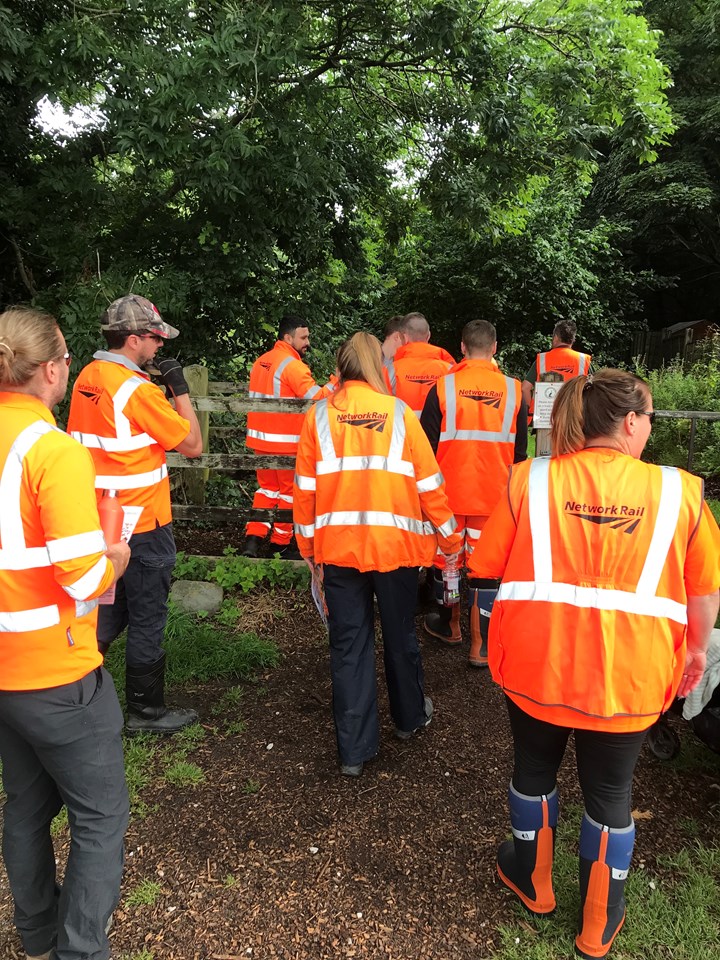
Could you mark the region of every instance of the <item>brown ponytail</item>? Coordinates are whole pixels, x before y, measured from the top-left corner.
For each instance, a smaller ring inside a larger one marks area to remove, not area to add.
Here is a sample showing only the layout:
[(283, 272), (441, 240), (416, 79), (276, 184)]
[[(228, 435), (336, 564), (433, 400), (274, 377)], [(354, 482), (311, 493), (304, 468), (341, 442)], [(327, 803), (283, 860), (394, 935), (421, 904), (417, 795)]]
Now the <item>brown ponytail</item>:
[(57, 357), (60, 349), (60, 332), (56, 321), (52, 316), (31, 308), (13, 307), (0, 314), (0, 386), (7, 389), (24, 386), (32, 377), (39, 366)]
[(371, 334), (363, 331), (356, 333), (339, 348), (336, 359), (340, 380), (339, 388), (334, 395), (331, 402), (335, 405), (342, 393), (346, 382), (350, 380), (356, 380), (363, 381), (380, 393), (388, 394), (382, 375), (382, 352), (380, 342)]
[(603, 437), (612, 437), (617, 433), (619, 425), (630, 411), (642, 411), (647, 405), (649, 390), (646, 383), (634, 374), (614, 369), (604, 369), (595, 374), (576, 377), (562, 385), (554, 404), (552, 414), (551, 435), (553, 456), (560, 456), (583, 449), (589, 441)]

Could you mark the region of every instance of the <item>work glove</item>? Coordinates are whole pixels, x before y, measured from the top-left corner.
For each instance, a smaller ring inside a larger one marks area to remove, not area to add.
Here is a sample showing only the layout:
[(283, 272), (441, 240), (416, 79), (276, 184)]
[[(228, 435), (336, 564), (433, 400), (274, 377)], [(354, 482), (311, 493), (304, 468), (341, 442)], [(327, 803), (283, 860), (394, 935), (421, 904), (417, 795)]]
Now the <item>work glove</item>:
[(159, 371), (161, 379), (166, 388), (166, 394), (168, 398), (189, 394), (189, 387), (186, 381), (183, 373), (181, 364), (176, 359), (170, 358), (159, 360), (156, 365)]

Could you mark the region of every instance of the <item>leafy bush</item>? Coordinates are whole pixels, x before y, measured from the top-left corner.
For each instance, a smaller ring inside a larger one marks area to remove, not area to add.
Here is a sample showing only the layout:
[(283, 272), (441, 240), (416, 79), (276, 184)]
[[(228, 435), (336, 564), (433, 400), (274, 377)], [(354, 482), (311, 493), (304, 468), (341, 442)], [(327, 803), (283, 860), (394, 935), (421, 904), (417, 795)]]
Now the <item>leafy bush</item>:
[[(641, 369), (637, 370), (649, 383), (656, 410), (720, 411), (720, 335), (709, 340), (705, 358), (686, 367), (679, 359), (660, 369), (648, 372)], [(667, 420), (659, 417), (655, 422), (646, 450), (645, 458), (660, 464), (687, 467), (690, 432), (689, 420)], [(707, 478), (720, 475), (720, 421), (697, 421), (692, 466), (692, 472)]]
[(237, 555), (234, 547), (228, 547), (214, 565), (212, 561), (179, 553), (174, 572), (175, 579), (204, 579), (216, 582), (226, 590), (239, 589), (244, 595), (260, 585), (285, 589), (299, 588), (306, 589), (309, 584), (309, 569), (304, 565), (295, 565), (276, 558), (265, 560), (251, 560)]

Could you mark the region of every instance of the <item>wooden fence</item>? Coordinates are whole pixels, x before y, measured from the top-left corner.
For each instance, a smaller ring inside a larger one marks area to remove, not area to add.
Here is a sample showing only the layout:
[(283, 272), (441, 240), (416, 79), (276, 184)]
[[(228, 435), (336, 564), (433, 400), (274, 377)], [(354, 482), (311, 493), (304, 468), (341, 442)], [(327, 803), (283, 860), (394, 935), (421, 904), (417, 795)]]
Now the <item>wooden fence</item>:
[[(240, 510), (234, 506), (204, 506), (204, 487), (210, 471), (254, 474), (257, 469), (294, 469), (295, 459), (292, 455), (254, 455), (250, 453), (211, 453), (210, 447), (214, 438), (234, 436), (244, 438), (244, 429), (240, 426), (215, 426), (210, 423), (212, 414), (232, 414), (243, 417), (250, 411), (279, 412), (306, 412), (314, 401), (295, 399), (249, 399), (246, 383), (208, 382), (207, 373), (201, 366), (184, 369), (191, 388), (192, 403), (200, 418), (204, 441), (204, 453), (200, 457), (190, 460), (178, 454), (168, 454), (167, 461), (172, 473), (178, 469), (183, 471), (183, 486), (189, 503), (183, 504), (173, 503), (173, 519), (180, 521), (210, 520), (217, 523), (230, 522), (243, 523), (252, 519), (268, 522), (292, 522), (292, 509), (252, 509)], [(657, 419), (681, 419), (690, 421), (687, 470), (692, 470), (697, 425), (698, 421), (720, 421), (720, 412), (656, 410)]]

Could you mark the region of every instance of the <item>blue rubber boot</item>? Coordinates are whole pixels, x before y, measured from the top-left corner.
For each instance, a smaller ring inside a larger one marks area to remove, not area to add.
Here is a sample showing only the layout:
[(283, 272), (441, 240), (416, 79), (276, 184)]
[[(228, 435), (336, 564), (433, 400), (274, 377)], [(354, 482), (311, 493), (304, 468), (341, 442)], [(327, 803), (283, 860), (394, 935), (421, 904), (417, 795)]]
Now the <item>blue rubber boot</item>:
[(545, 915), (553, 912), (556, 906), (552, 882), (552, 872), (555, 834), (559, 813), (559, 800), (557, 787), (548, 795), (531, 797), (518, 793), (511, 782), (509, 792), (509, 800), (513, 839), (502, 844), (497, 853), (497, 871), (502, 882), (518, 896), (525, 907), (534, 914)]
[(611, 828), (594, 822), (585, 811), (582, 822), (580, 837), (580, 877), (581, 899), (580, 931), (575, 942), (575, 951), (578, 956), (594, 960), (606, 957), (617, 934), (625, 919), (624, 889), (634, 847), (635, 829), (633, 821), (627, 828)]

